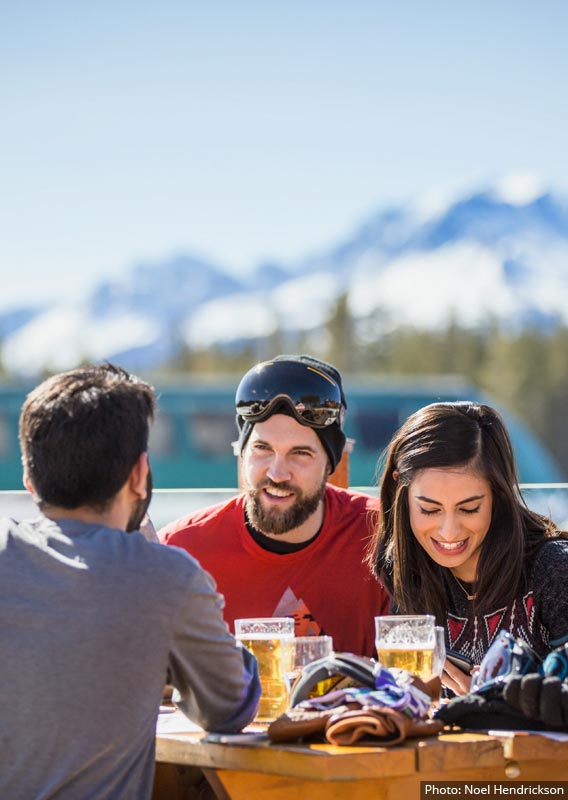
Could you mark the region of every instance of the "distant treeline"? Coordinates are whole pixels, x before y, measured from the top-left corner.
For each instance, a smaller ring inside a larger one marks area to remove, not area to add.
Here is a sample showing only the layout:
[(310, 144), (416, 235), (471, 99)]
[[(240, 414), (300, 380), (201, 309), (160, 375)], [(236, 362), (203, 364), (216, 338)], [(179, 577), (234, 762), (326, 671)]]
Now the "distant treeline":
[(560, 325), (547, 331), (534, 327), (513, 331), (494, 321), (477, 330), (468, 329), (456, 320), (437, 331), (392, 326), (380, 312), (362, 322), (350, 316), (347, 299), (344, 295), (339, 300), (325, 328), (305, 333), (277, 331), (271, 338), (251, 342), (211, 347), (206, 350), (184, 349), (176, 360), (159, 370), (161, 377), (200, 375), (240, 375), (255, 363), (279, 353), (309, 352), (332, 362), (346, 375), (362, 375), (380, 380), (381, 375), (460, 375), (512, 411), (541, 438), (564, 471), (568, 474), (568, 327)]
[(514, 412), (540, 437), (564, 469), (568, 472), (568, 425), (566, 416), (568, 404), (568, 328), (562, 327), (547, 334), (535, 329), (526, 329), (515, 334), (494, 326), (482, 332), (473, 332), (453, 323), (445, 330), (434, 332), (403, 329), (392, 333), (366, 348), (367, 363), (379, 372), (404, 374), (445, 373), (461, 374), (477, 387)]
[(546, 332), (534, 327), (514, 332), (490, 321), (482, 330), (467, 329), (455, 321), (442, 330), (432, 331), (400, 326), (385, 333), (385, 323), (379, 316), (362, 324), (354, 322), (350, 317), (346, 300), (342, 297), (324, 331), (306, 334), (276, 334), (269, 340), (231, 348), (230, 352), (221, 347), (198, 352), (186, 351), (173, 368), (198, 373), (243, 372), (257, 361), (280, 352), (311, 352), (334, 363), (343, 373), (369, 375), (404, 375), (459, 374), (517, 414), (544, 442), (563, 468), (568, 472), (568, 327), (560, 326)]

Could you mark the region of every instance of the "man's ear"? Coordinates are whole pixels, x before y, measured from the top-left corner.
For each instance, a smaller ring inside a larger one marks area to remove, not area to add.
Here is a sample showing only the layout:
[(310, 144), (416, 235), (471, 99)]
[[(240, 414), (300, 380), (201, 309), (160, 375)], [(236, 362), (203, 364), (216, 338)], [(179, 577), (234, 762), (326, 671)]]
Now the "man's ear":
[(130, 474), (128, 483), (131, 490), (139, 499), (145, 499), (147, 495), (147, 478), (149, 470), (148, 453), (144, 452), (140, 454), (133, 467)]
[(32, 496), (35, 496), (35, 491), (33, 485), (29, 476), (26, 468), (24, 468), (23, 474), (22, 478), (24, 487)]

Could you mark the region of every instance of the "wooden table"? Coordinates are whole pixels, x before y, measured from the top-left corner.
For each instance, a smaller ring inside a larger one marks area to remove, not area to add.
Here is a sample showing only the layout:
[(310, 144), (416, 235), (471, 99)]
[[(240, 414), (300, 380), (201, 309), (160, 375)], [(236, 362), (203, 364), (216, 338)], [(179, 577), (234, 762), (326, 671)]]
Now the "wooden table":
[(419, 800), (422, 781), (559, 781), (568, 781), (568, 741), (555, 741), (535, 734), (523, 733), (508, 734), (444, 733), (434, 738), (408, 741), (403, 745), (392, 748), (370, 747), (341, 747), (319, 744), (275, 745), (262, 740), (251, 744), (219, 744), (202, 741), (202, 732), (174, 732), (175, 723), (168, 732), (158, 734), (156, 745), (157, 766), (153, 800), (184, 800), (183, 771), (185, 767), (201, 767), (221, 800), (392, 800)]

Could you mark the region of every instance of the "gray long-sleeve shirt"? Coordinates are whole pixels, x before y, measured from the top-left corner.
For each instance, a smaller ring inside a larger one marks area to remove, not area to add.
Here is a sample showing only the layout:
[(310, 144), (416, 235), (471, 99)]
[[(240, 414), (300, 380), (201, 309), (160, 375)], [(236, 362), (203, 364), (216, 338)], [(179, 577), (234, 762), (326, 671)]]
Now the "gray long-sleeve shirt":
[(20, 523), (0, 519), (0, 797), (15, 800), (89, 800), (143, 800), (152, 794), (156, 719), (167, 671), (180, 694), (180, 706), (191, 719), (209, 731), (238, 731), (254, 717), (260, 691), (255, 660), (233, 640), (222, 618), (222, 599), (209, 575), (187, 554), (178, 549), (150, 543), (143, 536), (69, 520), (52, 521), (43, 517)]

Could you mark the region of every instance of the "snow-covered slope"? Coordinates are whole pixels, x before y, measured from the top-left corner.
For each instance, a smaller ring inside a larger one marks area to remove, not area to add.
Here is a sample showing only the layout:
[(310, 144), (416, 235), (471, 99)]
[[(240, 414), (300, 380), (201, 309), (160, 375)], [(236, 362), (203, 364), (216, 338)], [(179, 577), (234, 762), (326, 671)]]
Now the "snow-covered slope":
[(316, 331), (326, 323), (340, 294), (347, 294), (350, 311), (356, 320), (380, 319), (375, 331), (403, 324), (426, 328), (441, 328), (452, 318), (467, 326), (484, 326), (491, 318), (517, 329), (530, 324), (546, 329), (559, 322), (568, 323), (568, 204), (533, 181), (510, 178), (495, 185), (454, 198), (422, 198), (403, 207), (382, 209), (349, 237), (321, 253), (292, 264), (266, 264), (240, 280), (218, 265), (188, 256), (137, 266), (121, 281), (106, 282), (76, 308), (51, 307), (15, 328), (8, 327), (1, 352), (6, 369), (26, 374), (72, 366), (81, 358), (111, 358), (135, 369), (156, 366), (172, 357), (183, 343), (191, 348), (270, 336), (276, 331)]

